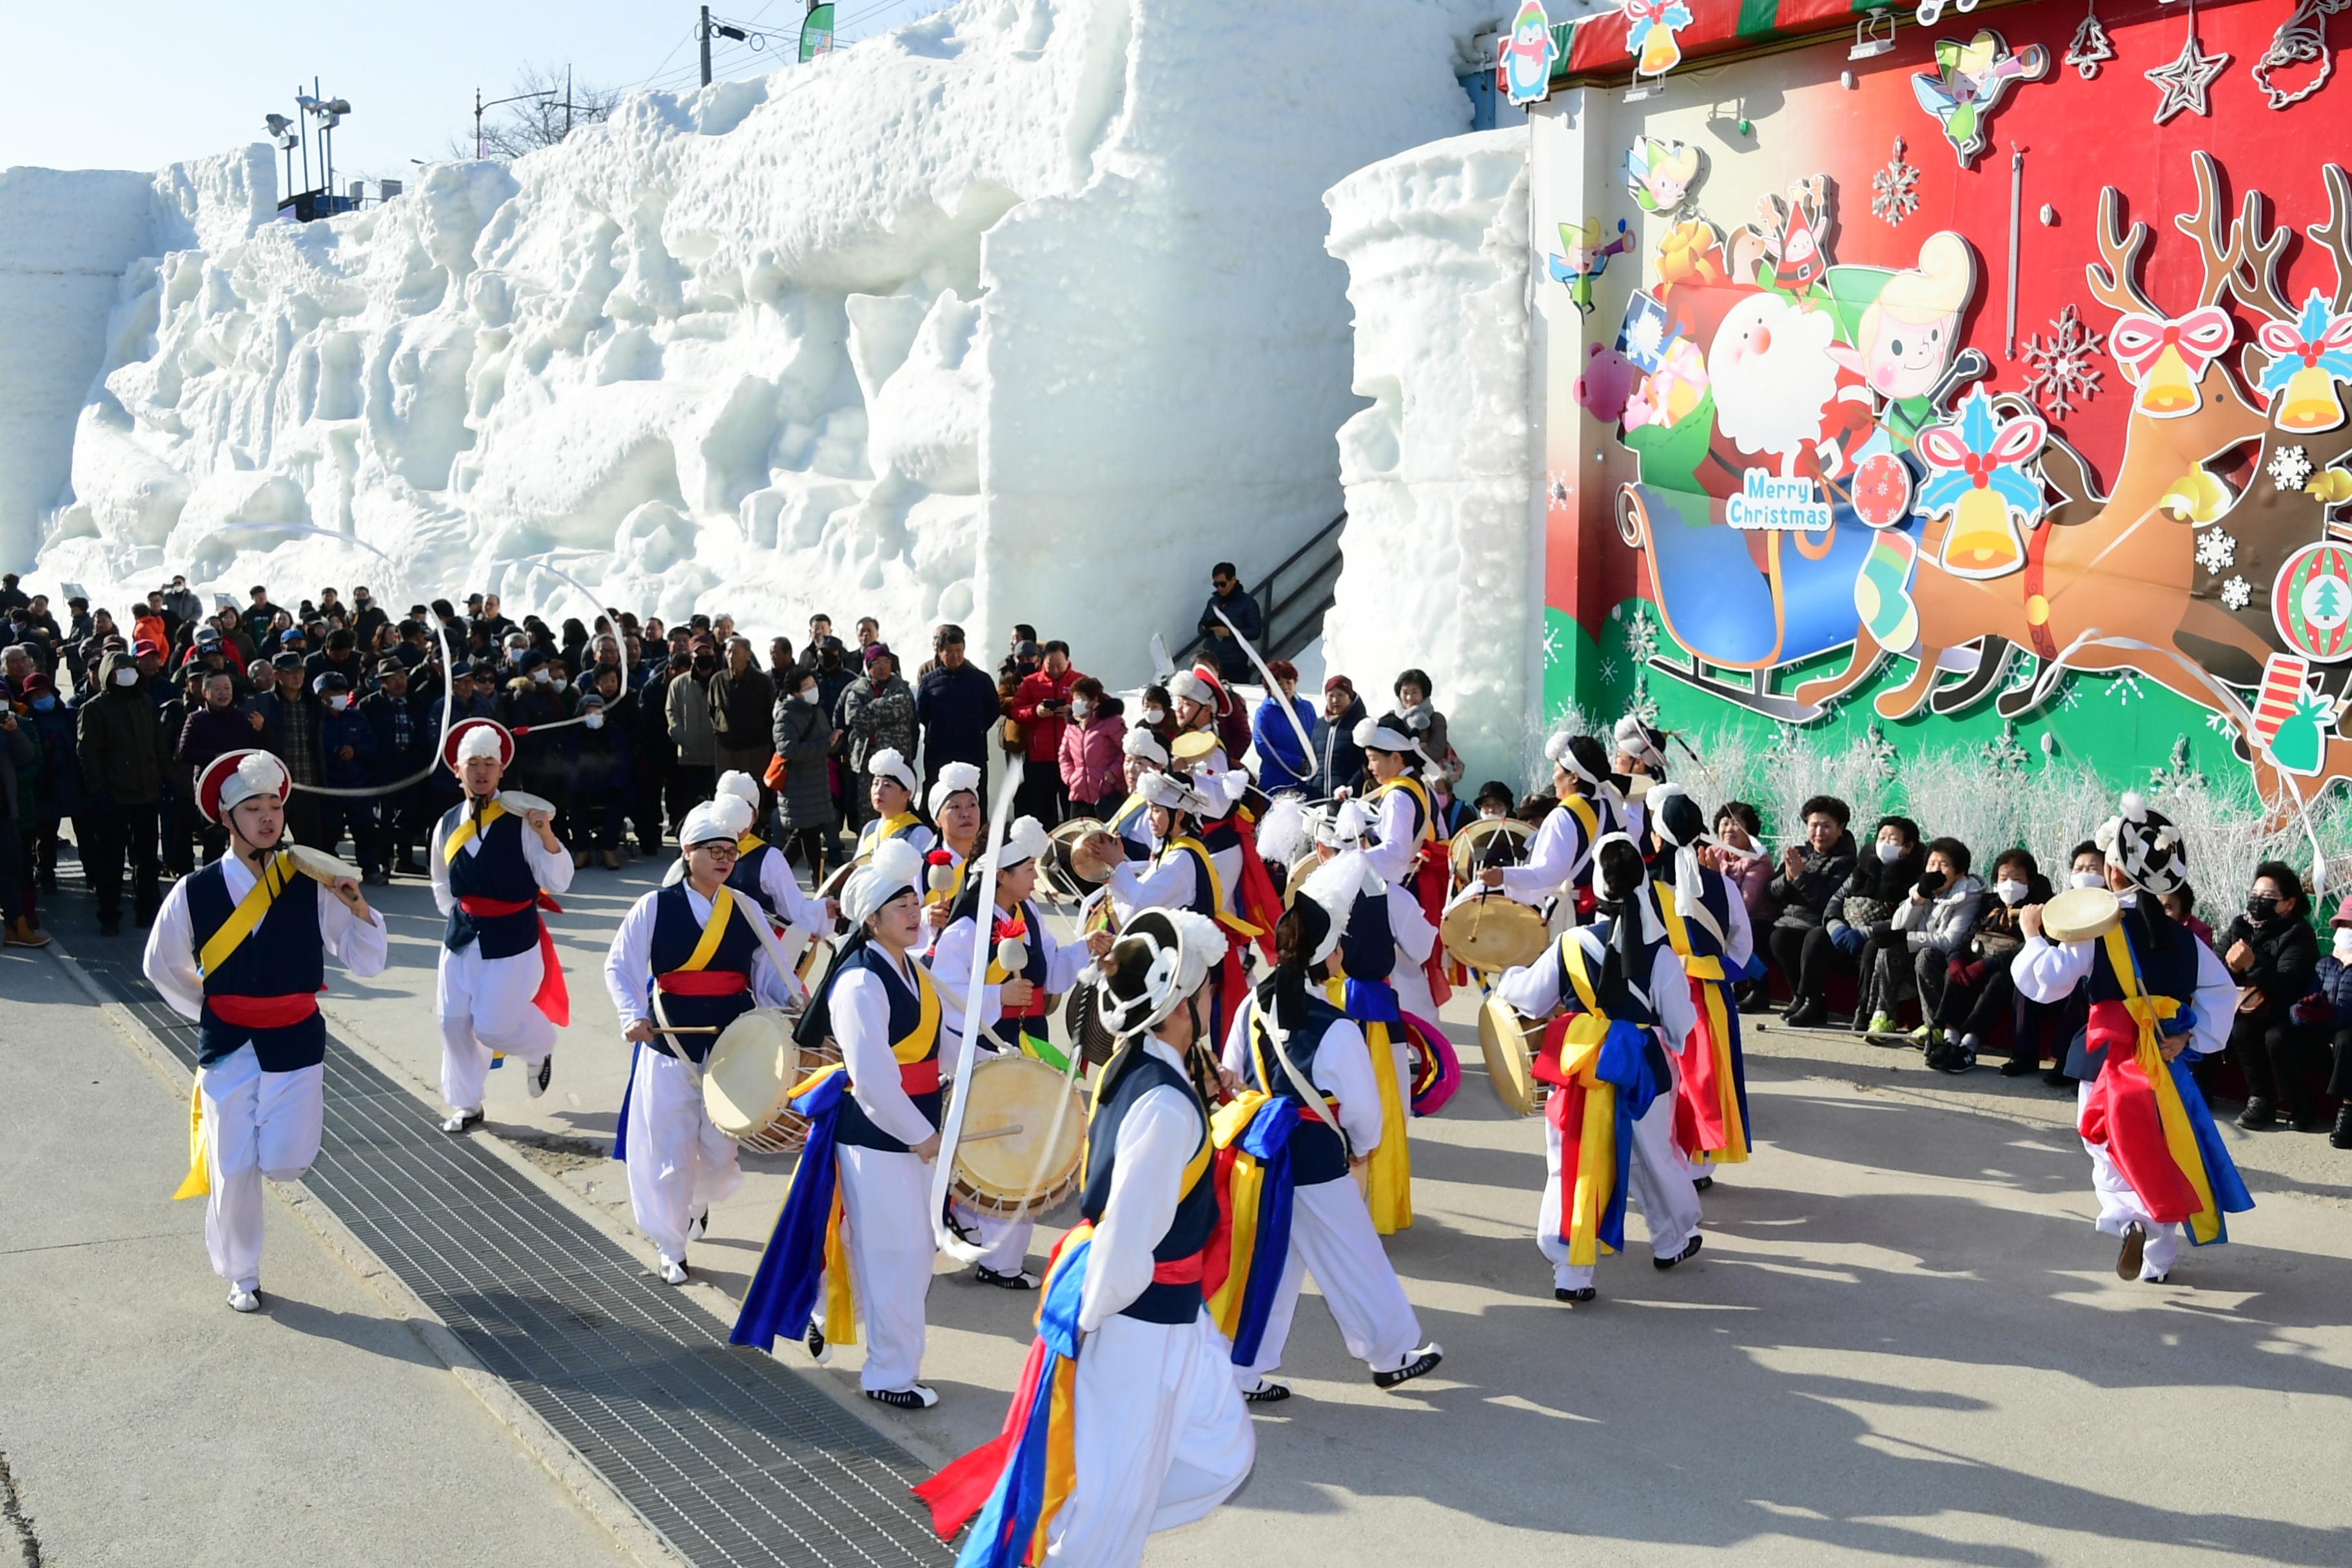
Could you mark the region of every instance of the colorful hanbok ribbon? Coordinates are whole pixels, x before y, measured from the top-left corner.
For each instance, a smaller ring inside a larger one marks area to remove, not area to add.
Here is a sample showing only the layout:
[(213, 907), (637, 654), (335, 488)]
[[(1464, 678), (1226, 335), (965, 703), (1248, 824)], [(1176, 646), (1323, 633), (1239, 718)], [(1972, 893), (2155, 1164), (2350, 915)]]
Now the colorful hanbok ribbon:
[(799, 1340), (809, 1327), (821, 1287), (825, 1292), (824, 1332), (830, 1343), (855, 1344), (858, 1334), (854, 1278), (843, 1232), (844, 1215), (836, 1154), (836, 1134), (841, 1101), (850, 1091), (850, 1082), (839, 1064), (832, 1064), (796, 1085), (792, 1106), (809, 1121), (809, 1132), (775, 1226), (753, 1273), (729, 1342), (771, 1351), (779, 1338)]

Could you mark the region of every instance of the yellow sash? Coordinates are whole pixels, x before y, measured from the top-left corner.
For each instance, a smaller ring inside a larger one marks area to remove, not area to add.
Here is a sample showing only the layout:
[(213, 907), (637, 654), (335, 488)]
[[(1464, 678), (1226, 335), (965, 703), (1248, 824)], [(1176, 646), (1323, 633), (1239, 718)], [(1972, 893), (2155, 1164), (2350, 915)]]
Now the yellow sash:
[(1259, 936), (1264, 929), (1226, 910), (1223, 886), (1210, 851), (1195, 837), (1179, 837), (1171, 839), (1161, 850), (1158, 859), (1164, 859), (1171, 854), (1180, 850), (1188, 850), (1197, 858), (1197, 868), (1207, 882), (1216, 919), (1221, 925), (1245, 939)]
[(1729, 1017), (1723, 1000), (1724, 968), (1720, 957), (1696, 954), (1685, 917), (1680, 912), (1672, 887), (1653, 881), (1652, 892), (1672, 948), (1682, 963), (1685, 975), (1697, 985), (1699, 1005), (1704, 1011), (1726, 1135), (1726, 1146), (1720, 1150), (1699, 1150), (1691, 1158), (1701, 1163), (1734, 1163), (1747, 1161), (1748, 1151), (1730, 1057)]
[(716, 955), (732, 913), (734, 903), (730, 888), (722, 883), (712, 899), (709, 917), (705, 921), (698, 943), (686, 962), (678, 967), (681, 972), (692, 972), (704, 970)]
[(1599, 1055), (1611, 1021), (1600, 1011), (1584, 949), (1573, 931), (1562, 935), (1559, 945), (1564, 968), (1583, 1011), (1569, 1021), (1560, 1050), (1560, 1075), (1584, 1089), (1577, 1164), (1573, 1173), (1563, 1172), (1563, 1180), (1571, 1184), (1562, 1196), (1567, 1217), (1570, 1265), (1580, 1267), (1594, 1265), (1602, 1250), (1615, 1251), (1599, 1240), (1599, 1219), (1611, 1202), (1615, 1180), (1616, 1089), (1596, 1076)]
[(1132, 814), (1139, 810), (1148, 810), (1149, 803), (1139, 792), (1129, 795), (1110, 819), (1112, 828), (1123, 836)]
[(2220, 1236), (2222, 1220), (2205, 1165), (2177, 1084), (2160, 1048), (2158, 1024), (2176, 1016), (2181, 1005), (2173, 996), (2147, 996), (2140, 984), (2136, 958), (2120, 926), (2106, 932), (2102, 939), (2126, 1008), (2137, 1026), (2136, 1061), (2155, 1094), (2168, 1152), (2198, 1196), (2199, 1208), (2187, 1221), (2198, 1244), (2209, 1244)]
[(765, 846), (766, 841), (755, 833), (748, 832), (739, 837), (737, 844), (739, 858), (749, 856)]
[(902, 835), (911, 828), (920, 825), (921, 819), (918, 814), (908, 811), (870, 823), (860, 839), (861, 848), (869, 848)]
[(470, 814), (461, 815), (458, 826), (452, 830), (444, 847), (445, 864), (453, 864), (466, 845), (501, 818), (510, 815), (499, 801), (493, 799), (477, 816)]
[[(1216, 1145), (1211, 1134), (1213, 1127), (1206, 1106), (1201, 1102), (1197, 1090), (1191, 1095), (1203, 1118), (1203, 1136), (1201, 1145), (1188, 1163), (1180, 1180), (1180, 1194), (1188, 1195), (1207, 1175)], [(1096, 1075), (1088, 1103), (1087, 1128), (1082, 1138), (1080, 1169), (1083, 1173), (1089, 1163), (1092, 1124), (1098, 1110), (1102, 1095), (1112, 1075), (1106, 1070)], [(1126, 1048), (1143, 1049), (1142, 1041), (1135, 1040)]]
[(1582, 796), (1572, 792), (1560, 797), (1560, 805), (1573, 816), (1583, 831), (1585, 853), (1589, 856), (1600, 834), (1598, 813), (1592, 804)]
[(1419, 806), (1421, 815), (1414, 840), (1416, 845), (1433, 838), (1433, 810), (1426, 787), (1408, 775), (1401, 775), (1378, 786), (1368, 795), (1365, 804), (1374, 807), (1389, 794), (1399, 791), (1406, 793)]
[(281, 853), (268, 859), (254, 884), (218, 929), (207, 939), (196, 961), (199, 977), (213, 974), (255, 931), (280, 892), (294, 879), (296, 874), (290, 858)]
[[(1380, 1098), (1382, 1127), (1381, 1140), (1368, 1157), (1366, 1202), (1377, 1233), (1385, 1236), (1408, 1228), (1412, 1221), (1411, 1192), (1411, 1155), (1408, 1136), (1409, 1099), (1398, 1079), (1392, 1039), (1386, 1022), (1366, 1021), (1360, 1023)], [(1336, 974), (1326, 984), (1326, 994), (1334, 1005), (1345, 1007), (1345, 980)]]

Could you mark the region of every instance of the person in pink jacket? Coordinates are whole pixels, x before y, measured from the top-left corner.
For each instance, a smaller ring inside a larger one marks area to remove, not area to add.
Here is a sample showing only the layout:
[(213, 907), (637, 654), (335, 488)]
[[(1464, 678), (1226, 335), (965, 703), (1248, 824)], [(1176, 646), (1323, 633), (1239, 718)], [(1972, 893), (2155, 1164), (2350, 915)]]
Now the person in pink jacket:
[(1071, 689), (1069, 721), (1064, 726), (1059, 743), (1058, 764), (1073, 816), (1098, 816), (1104, 810), (1115, 807), (1123, 795), (1123, 744), (1126, 729), (1121, 702), (1105, 695), (1099, 680), (1083, 676)]
[[(1774, 868), (1772, 858), (1762, 847), (1759, 815), (1752, 804), (1731, 800), (1717, 809), (1716, 843), (1698, 851), (1703, 863), (1720, 873), (1740, 895), (1754, 930), (1769, 927), (1774, 912), (1767, 900), (1767, 887)], [(1742, 1012), (1761, 1012), (1769, 1000), (1765, 981), (1759, 976), (1742, 981), (1734, 991)]]

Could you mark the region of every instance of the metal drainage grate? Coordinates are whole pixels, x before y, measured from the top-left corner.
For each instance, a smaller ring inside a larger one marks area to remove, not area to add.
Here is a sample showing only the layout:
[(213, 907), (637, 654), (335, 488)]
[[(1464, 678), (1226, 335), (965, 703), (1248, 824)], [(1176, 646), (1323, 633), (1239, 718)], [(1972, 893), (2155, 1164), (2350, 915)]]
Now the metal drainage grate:
[[(769, 1355), (727, 1344), (721, 1324), (662, 1285), (613, 1242), (470, 1140), (443, 1136), (428, 1106), (345, 1047), (327, 1055), (322, 1152), (305, 1181), (310, 1191), (453, 1331), (487, 1369), (502, 1378), (681, 1553), (693, 1563), (812, 1565), (941, 1563), (950, 1559), (907, 1489), (925, 1472), (916, 1460)], [(127, 1005), (193, 1073), (197, 1052), (195, 1029), (153, 996), (128, 942), (98, 947), (79, 963), (103, 990)]]

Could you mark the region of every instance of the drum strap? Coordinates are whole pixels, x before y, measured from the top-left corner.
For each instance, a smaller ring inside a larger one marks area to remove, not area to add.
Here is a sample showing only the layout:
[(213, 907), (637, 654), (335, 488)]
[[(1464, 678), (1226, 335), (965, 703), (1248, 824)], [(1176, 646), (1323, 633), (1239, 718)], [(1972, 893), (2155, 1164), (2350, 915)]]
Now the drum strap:
[(228, 917), (205, 943), (196, 962), (199, 976), (212, 974), (231, 957), (259, 925), (277, 898), (296, 876), (290, 857), (282, 853), (273, 856), (263, 867), (262, 873)]
[(494, 799), (478, 815), (462, 816), (458, 825), (449, 834), (443, 849), (445, 864), (453, 864), (466, 845), (509, 813), (500, 802)]

